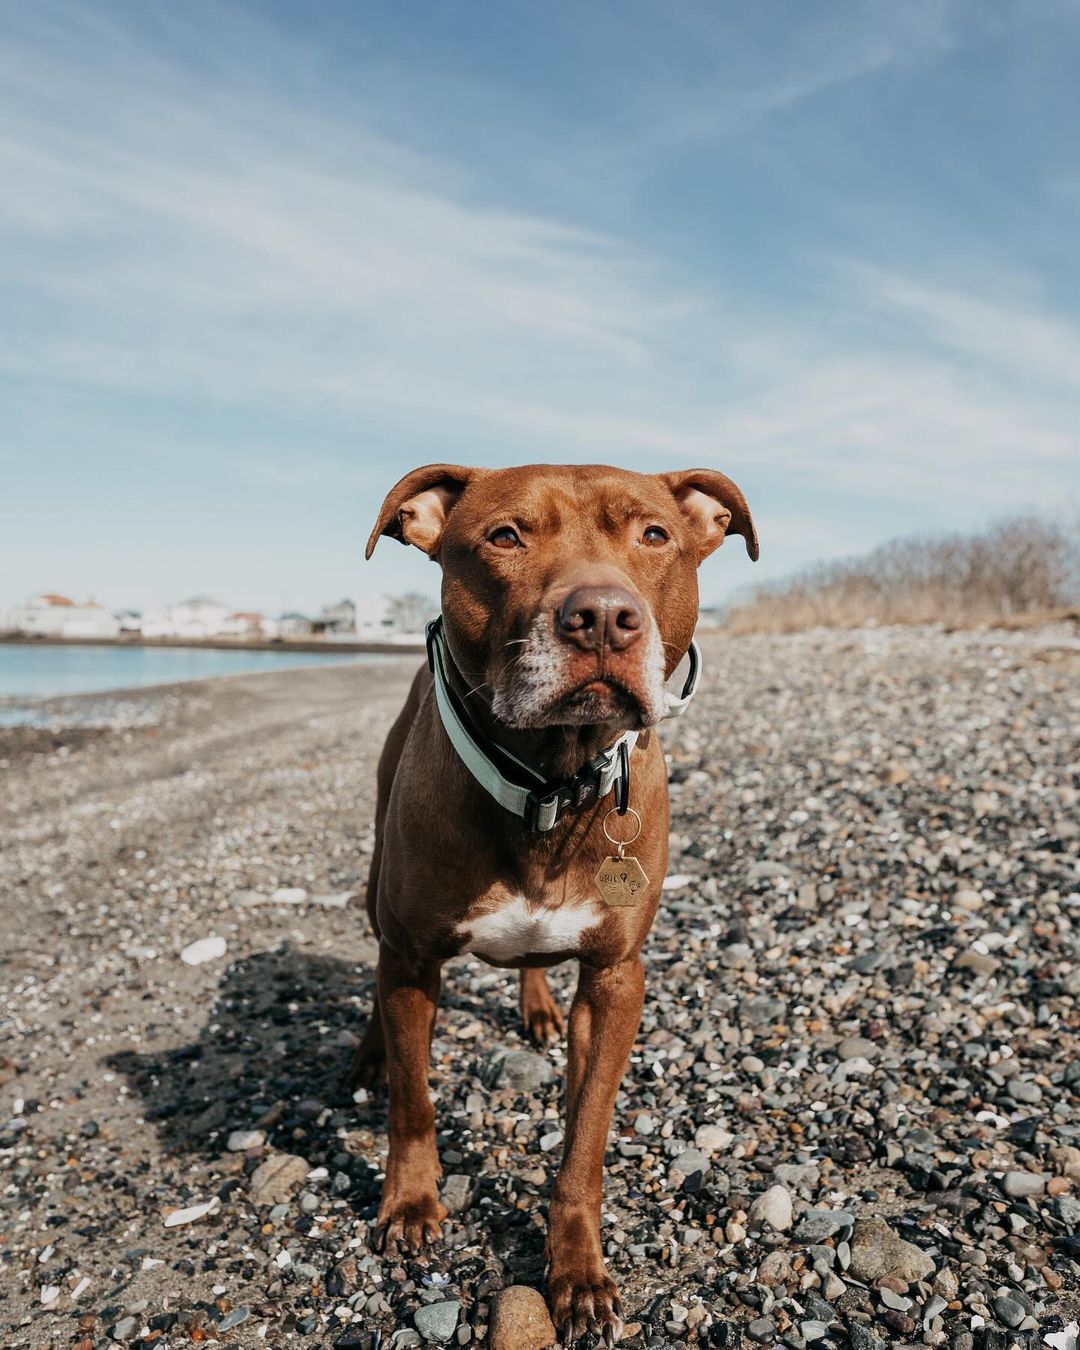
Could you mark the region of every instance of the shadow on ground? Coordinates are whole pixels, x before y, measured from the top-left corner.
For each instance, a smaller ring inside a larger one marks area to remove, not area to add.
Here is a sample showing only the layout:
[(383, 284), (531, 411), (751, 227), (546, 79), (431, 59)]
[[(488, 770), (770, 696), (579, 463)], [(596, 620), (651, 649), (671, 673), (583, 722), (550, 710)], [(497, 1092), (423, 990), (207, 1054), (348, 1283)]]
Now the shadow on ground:
[[(225, 974), (205, 1023), (189, 1043), (158, 1053), (121, 1052), (108, 1058), (109, 1068), (122, 1073), (144, 1102), (144, 1118), (155, 1126), (165, 1155), (200, 1158), (216, 1172), (223, 1169), (229, 1133), (236, 1129), (263, 1128), (269, 1145), (329, 1170), (333, 1195), (346, 1200), (357, 1219), (375, 1219), (386, 1147), (386, 1087), (358, 1105), (342, 1087), (342, 1078), (367, 1019), (375, 990), (372, 965), (310, 954), (287, 946), (235, 962)], [(483, 1156), (461, 1147), (462, 1113), (455, 1110), (478, 1085), (479, 1064), (519, 1021), (516, 1008), (506, 1000), (470, 994), (448, 981), (440, 1005), (483, 1023), (492, 1030), (440, 1063), (438, 1039), (431, 1076), (441, 1090), (436, 1125), (446, 1173), (472, 1171)], [(504, 1204), (498, 1177), (476, 1176), (476, 1195), (483, 1212), (461, 1217), (479, 1221), (478, 1233), (504, 1270), (517, 1279), (539, 1281), (543, 1262), (543, 1232), (516, 1206)], [(247, 1158), (242, 1170), (249, 1175), (258, 1160)]]
[(233, 963), (225, 974), (204, 1026), (190, 1043), (161, 1053), (122, 1052), (109, 1058), (109, 1067), (124, 1073), (146, 1103), (145, 1117), (156, 1124), (164, 1148), (218, 1156), (224, 1147), (224, 1131), (252, 1127), (258, 1120), (281, 1147), (310, 1139), (325, 1111), (352, 1105), (339, 1086), (354, 1043), (365, 1025), (374, 987), (374, 973), (342, 959), (312, 955), (286, 946)]

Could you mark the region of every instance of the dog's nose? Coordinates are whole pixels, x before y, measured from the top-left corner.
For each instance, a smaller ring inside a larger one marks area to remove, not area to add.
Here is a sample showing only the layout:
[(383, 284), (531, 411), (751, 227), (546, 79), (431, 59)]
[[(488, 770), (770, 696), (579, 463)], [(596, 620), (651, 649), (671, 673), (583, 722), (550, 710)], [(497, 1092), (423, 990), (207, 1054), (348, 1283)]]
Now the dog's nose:
[(640, 637), (643, 625), (642, 611), (638, 600), (625, 588), (609, 587), (579, 587), (567, 595), (557, 611), (557, 629), (559, 636), (585, 650), (601, 651), (606, 648), (617, 651), (625, 650)]

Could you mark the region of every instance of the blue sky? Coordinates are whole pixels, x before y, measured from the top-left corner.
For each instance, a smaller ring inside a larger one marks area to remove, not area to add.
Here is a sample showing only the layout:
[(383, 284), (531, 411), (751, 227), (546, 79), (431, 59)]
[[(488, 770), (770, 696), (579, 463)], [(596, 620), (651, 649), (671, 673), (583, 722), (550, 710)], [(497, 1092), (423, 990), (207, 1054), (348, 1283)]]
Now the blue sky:
[(428, 561), (388, 542), (365, 567), (361, 547), (385, 490), (420, 462), (603, 461), (648, 471), (709, 464), (744, 487), (763, 536), (759, 565), (729, 546), (704, 565), (701, 590), (708, 601), (818, 558), (852, 554), (897, 534), (972, 526), (1017, 509), (1065, 510), (1080, 500), (1080, 81), (1080, 1), (645, 3), (318, 4), (0, 3), (0, 602), (45, 589), (139, 605), (207, 591), (241, 607), (310, 608), (346, 593), (438, 587)]

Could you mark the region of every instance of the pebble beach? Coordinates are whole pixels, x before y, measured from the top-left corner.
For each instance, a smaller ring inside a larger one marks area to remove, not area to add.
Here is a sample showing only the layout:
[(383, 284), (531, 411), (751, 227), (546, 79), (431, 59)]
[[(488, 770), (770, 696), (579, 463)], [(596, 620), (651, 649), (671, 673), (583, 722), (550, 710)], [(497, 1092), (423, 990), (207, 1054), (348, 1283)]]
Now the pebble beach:
[[(688, 716), (663, 728), (672, 792), (671, 863), (660, 913), (646, 948), (645, 1016), (615, 1110), (607, 1163), (602, 1236), (629, 1320), (621, 1345), (878, 1349), (888, 1345), (1076, 1350), (1080, 1295), (1080, 639), (1065, 625), (1015, 632), (899, 628), (704, 639), (705, 680)], [(386, 1151), (384, 1097), (343, 1095), (339, 1083), (371, 1005), (375, 951), (360, 893), (372, 849), (375, 761), (419, 659), (409, 655), (370, 665), (283, 671), (69, 701), (42, 725), (0, 728), (0, 1345), (6, 1347), (293, 1346), (369, 1350), (446, 1345), (538, 1350), (551, 1342), (532, 1290), (543, 1289), (543, 1217), (561, 1147), (565, 1046), (532, 1047), (519, 1024), (516, 975), (465, 957), (447, 966), (431, 1064), (448, 1219), (444, 1241), (415, 1259), (380, 1255), (371, 1234)], [(552, 987), (567, 1006), (575, 970), (552, 970)]]

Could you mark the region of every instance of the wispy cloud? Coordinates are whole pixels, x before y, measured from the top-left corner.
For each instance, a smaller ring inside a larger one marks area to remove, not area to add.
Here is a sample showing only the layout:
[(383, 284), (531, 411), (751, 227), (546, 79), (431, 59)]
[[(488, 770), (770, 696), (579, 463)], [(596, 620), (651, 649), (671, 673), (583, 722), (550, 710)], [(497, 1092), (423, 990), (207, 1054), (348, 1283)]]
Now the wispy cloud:
[(852, 268), (856, 282), (870, 301), (914, 323), (919, 333), (963, 356), (986, 362), (1014, 376), (1021, 371), (1043, 381), (1055, 382), (1080, 390), (1080, 325), (1002, 296), (966, 293), (947, 285), (936, 285), (871, 267)]

